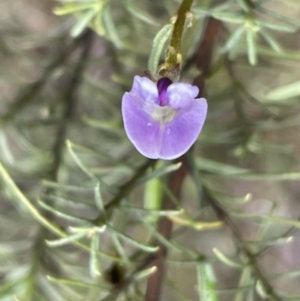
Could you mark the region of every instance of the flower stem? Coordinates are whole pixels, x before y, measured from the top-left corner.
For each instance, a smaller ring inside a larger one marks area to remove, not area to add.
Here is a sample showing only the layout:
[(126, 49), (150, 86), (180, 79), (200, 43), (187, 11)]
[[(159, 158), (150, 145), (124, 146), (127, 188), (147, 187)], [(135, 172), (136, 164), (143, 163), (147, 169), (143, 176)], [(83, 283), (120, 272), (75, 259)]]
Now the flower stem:
[(183, 0), (178, 10), (176, 19), (170, 43), (167, 49), (166, 54), (165, 62), (159, 68), (159, 72), (163, 70), (165, 71), (163, 75), (168, 76), (170, 72), (174, 73), (178, 70), (180, 72), (182, 60), (181, 53), (181, 42), (185, 23), (187, 14), (190, 10), (193, 0)]
[(182, 35), (186, 18), (186, 15), (190, 10), (193, 0), (183, 0), (183, 1), (177, 12), (177, 18), (174, 27), (170, 43), (170, 47), (174, 49), (176, 53), (180, 53)]

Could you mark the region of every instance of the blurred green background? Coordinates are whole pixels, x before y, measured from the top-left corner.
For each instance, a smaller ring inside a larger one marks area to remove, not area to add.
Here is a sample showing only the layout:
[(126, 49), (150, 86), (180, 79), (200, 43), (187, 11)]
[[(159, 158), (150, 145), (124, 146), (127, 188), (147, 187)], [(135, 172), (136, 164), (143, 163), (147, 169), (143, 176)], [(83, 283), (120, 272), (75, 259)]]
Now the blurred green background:
[[(123, 129), (120, 106), (123, 93), (129, 90), (134, 76), (153, 66), (153, 55), (162, 62), (165, 44), (154, 43), (155, 37), (176, 13), (181, 1), (165, 0), (80, 0), (76, 1), (24, 0), (13, 1), (3, 0), (0, 4), (0, 165), (1, 182), (0, 209), (0, 300), (40, 301), (81, 300), (146, 300), (147, 280), (156, 272), (144, 263), (151, 260), (157, 241), (169, 250), (164, 262), (167, 268), (162, 284), (162, 290), (154, 300), (246, 300), (300, 300), (299, 214), (300, 174), (299, 170), (300, 74), (300, 2), (296, 0), (226, 0), (195, 0), (192, 9), (194, 15), (193, 26), (185, 29), (182, 45), (183, 62), (182, 81), (191, 83), (201, 72), (194, 61), (207, 38), (214, 39), (209, 72), (205, 72), (205, 95), (209, 105), (208, 118), (196, 144), (187, 156), (189, 170), (183, 178), (180, 196), (172, 191), (172, 175), (181, 171), (175, 162), (151, 162), (137, 153), (127, 138)], [(171, 239), (162, 236), (158, 223), (158, 215), (174, 215)], [(171, 196), (176, 204), (173, 212), (165, 213), (160, 201)], [(213, 36), (206, 30), (209, 17), (219, 21), (217, 34)], [(222, 219), (222, 226), (216, 227), (201, 222), (212, 222)]]

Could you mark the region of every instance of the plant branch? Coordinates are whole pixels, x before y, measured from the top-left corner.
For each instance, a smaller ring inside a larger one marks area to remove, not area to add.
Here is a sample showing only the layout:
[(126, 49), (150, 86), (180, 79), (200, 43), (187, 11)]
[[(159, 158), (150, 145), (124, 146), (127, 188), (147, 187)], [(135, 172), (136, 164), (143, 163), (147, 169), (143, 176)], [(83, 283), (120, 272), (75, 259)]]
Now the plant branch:
[(92, 31), (87, 31), (85, 35), (81, 39), (81, 44), (84, 45), (81, 55), (74, 69), (73, 74), (68, 87), (64, 96), (65, 102), (63, 109), (62, 115), (57, 127), (57, 132), (55, 141), (52, 148), (53, 160), (52, 167), (48, 175), (47, 179), (51, 181), (57, 181), (57, 176), (58, 170), (61, 163), (63, 151), (65, 143), (68, 123), (72, 115), (75, 105), (76, 97), (76, 93), (82, 79), (82, 75), (85, 69), (89, 51), (91, 45), (92, 39)]
[(158, 69), (158, 73), (165, 69), (164, 76), (169, 76), (169, 75), (177, 77), (177, 73), (181, 70), (182, 59), (181, 54), (181, 42), (184, 28), (187, 14), (190, 10), (193, 0), (183, 0), (178, 10), (177, 15), (172, 34), (170, 43), (166, 51), (166, 56), (165, 61)]
[[(51, 168), (46, 179), (53, 181), (57, 181), (59, 168), (61, 164), (68, 125), (70, 119), (75, 105), (76, 98), (75, 94), (80, 84), (84, 70), (85, 70), (87, 59), (92, 40), (92, 32), (88, 31), (81, 40), (81, 44), (84, 45), (82, 52), (75, 67), (68, 87), (64, 98), (65, 102), (60, 120), (57, 126), (56, 134), (56, 138), (52, 147), (53, 161)], [(49, 236), (49, 230), (46, 228), (41, 226), (37, 234), (35, 243), (33, 249), (32, 265), (28, 276), (30, 285), (28, 286), (25, 294), (28, 301), (32, 299), (33, 288), (35, 284), (35, 277), (41, 265), (46, 265), (53, 273), (57, 274), (59, 273), (59, 269), (48, 253), (44, 243), (45, 238)], [(54, 218), (51, 213), (44, 212), (44, 216), (46, 216), (47, 220)], [(48, 194), (53, 193), (53, 189), (49, 189), (45, 192)]]
[(175, 21), (173, 32), (171, 37), (170, 46), (173, 47), (176, 52), (177, 53), (181, 53), (181, 41), (184, 27), (186, 19), (186, 15), (190, 10), (193, 0), (184, 0), (178, 10), (176, 22)]
[(149, 168), (154, 167), (157, 161), (155, 160), (148, 159), (138, 168), (137, 169), (131, 179), (130, 179), (126, 182), (119, 188), (119, 192), (117, 194), (110, 202), (106, 204), (104, 208), (105, 210), (105, 217), (101, 212), (98, 217), (91, 222), (96, 226), (102, 225), (105, 221), (104, 219), (107, 219), (110, 215), (111, 214), (113, 209), (117, 207), (124, 198), (126, 196), (130, 193), (135, 186), (136, 183), (138, 179), (146, 173)]
[[(130, 285), (135, 281), (134, 275), (148, 267), (153, 266), (157, 267), (156, 273), (149, 278), (145, 300), (147, 301), (159, 299), (161, 289), (162, 279), (164, 275), (164, 261), (167, 254), (167, 247), (158, 241), (153, 241), (153, 245), (159, 246), (159, 251), (155, 254), (147, 254), (145, 258), (137, 261), (140, 263), (131, 275), (127, 276), (121, 284), (114, 288), (108, 296), (101, 300), (102, 301), (116, 300), (121, 293), (127, 290)], [(176, 198), (179, 198), (182, 185), (183, 182), (187, 173), (186, 162), (186, 157), (184, 156), (176, 160), (183, 163), (180, 168), (170, 175), (169, 184), (170, 189)], [(172, 221), (164, 216), (159, 222), (158, 230), (157, 231), (167, 239), (170, 239), (172, 228)], [(163, 201), (162, 209), (171, 210), (176, 207), (170, 198), (166, 196)], [(139, 250), (131, 256), (131, 260), (137, 259), (141, 254)], [(156, 161), (148, 159), (144, 166), (150, 162)], [(138, 179), (136, 174), (134, 178)]]
[(215, 199), (210, 196), (208, 191), (204, 187), (204, 193), (207, 200), (214, 210), (217, 215), (219, 219), (223, 220), (228, 226), (230, 228), (233, 235), (241, 252), (244, 254), (248, 261), (248, 265), (251, 267), (254, 274), (257, 280), (259, 280), (263, 288), (264, 292), (270, 301), (281, 301), (282, 299), (277, 295), (268, 281), (264, 276), (256, 262), (256, 257), (247, 247), (245, 243), (244, 243), (238, 230), (227, 213), (219, 204)]
[[(202, 96), (205, 88), (205, 77), (209, 75), (211, 58), (212, 58), (213, 47), (215, 39), (222, 28), (222, 23), (219, 21), (212, 18), (209, 18), (207, 25), (206, 33), (204, 36), (204, 38), (199, 47), (199, 51), (196, 57), (197, 67), (203, 72), (199, 76), (195, 78), (194, 82), (200, 89), (201, 94)], [(248, 259), (249, 264), (251, 265), (256, 276), (260, 281), (266, 293), (272, 301), (279, 301), (280, 299), (273, 290), (271, 286), (261, 272), (255, 261), (255, 257), (245, 245), (242, 241), (241, 236), (228, 215), (218, 203), (210, 196), (208, 191), (203, 186), (203, 191), (209, 203), (212, 207), (218, 216), (219, 220), (224, 220), (232, 231), (235, 238), (236, 239), (240, 249), (245, 255)]]
[(1, 123), (4, 124), (11, 120), (15, 115), (30, 103), (43, 87), (46, 83), (49, 77), (57, 67), (61, 66), (73, 53), (75, 49), (77, 49), (79, 43), (81, 39), (76, 39), (71, 42), (68, 46), (64, 45), (63, 44), (62, 49), (58, 56), (53, 60), (53, 62), (48, 65), (45, 70), (41, 77), (35, 82), (31, 84), (24, 89), (21, 90), (6, 113), (1, 117)]
[(210, 17), (208, 18), (205, 31), (204, 36), (198, 47), (198, 49), (195, 55), (195, 64), (197, 68), (201, 72), (198, 76), (194, 78), (193, 84), (199, 87), (200, 93), (199, 98), (205, 94), (205, 81), (207, 77), (209, 77), (211, 69), (211, 64), (214, 47), (216, 39), (219, 34), (223, 28), (223, 26), (221, 22), (215, 19)]
[[(157, 272), (150, 276), (148, 281), (145, 298), (145, 301), (155, 301), (159, 300), (165, 271), (165, 260), (168, 251), (166, 246), (160, 242), (158, 240), (155, 244), (159, 246), (159, 250), (152, 259), (151, 264), (157, 268)], [(184, 180), (187, 174), (187, 160), (185, 155), (176, 160), (182, 163), (181, 167), (175, 172), (170, 175), (169, 182), (168, 186), (174, 197), (179, 199), (182, 186)], [(160, 219), (157, 231), (165, 238), (169, 240), (171, 236), (172, 228), (173, 224), (171, 220), (166, 217)], [(163, 201), (162, 206), (162, 210), (173, 210), (176, 208), (174, 203), (170, 197), (166, 195)]]

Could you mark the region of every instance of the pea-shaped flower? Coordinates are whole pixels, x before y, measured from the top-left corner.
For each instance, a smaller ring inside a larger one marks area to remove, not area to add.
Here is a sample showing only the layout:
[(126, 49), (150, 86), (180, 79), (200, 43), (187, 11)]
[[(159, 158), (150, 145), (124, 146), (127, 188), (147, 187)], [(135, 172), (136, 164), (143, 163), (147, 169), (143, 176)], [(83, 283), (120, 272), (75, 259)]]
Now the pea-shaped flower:
[(169, 160), (177, 158), (187, 152), (196, 140), (201, 130), (205, 120), (207, 112), (207, 103), (205, 98), (196, 98), (199, 92), (198, 87), (185, 83), (174, 83), (168, 78), (162, 78), (156, 83), (145, 77), (135, 76), (131, 91), (124, 94), (122, 100), (122, 111), (125, 129), (127, 136), (139, 152), (146, 157), (153, 159), (164, 159)]

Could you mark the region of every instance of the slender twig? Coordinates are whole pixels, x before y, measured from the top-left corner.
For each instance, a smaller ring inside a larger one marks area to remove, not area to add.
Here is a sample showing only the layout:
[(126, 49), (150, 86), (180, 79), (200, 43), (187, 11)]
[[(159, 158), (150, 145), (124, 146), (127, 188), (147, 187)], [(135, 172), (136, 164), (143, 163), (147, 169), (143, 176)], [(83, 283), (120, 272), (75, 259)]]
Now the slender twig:
[[(159, 247), (159, 251), (155, 255), (152, 260), (151, 265), (156, 266), (157, 270), (156, 273), (149, 277), (147, 288), (146, 290), (145, 301), (156, 301), (160, 299), (160, 294), (164, 276), (165, 270), (165, 259), (167, 255), (167, 247), (158, 241), (156, 243)], [(178, 159), (178, 161), (183, 163), (177, 171), (170, 175), (169, 184), (168, 186), (172, 192), (173, 196), (179, 199), (182, 185), (185, 178), (187, 174), (187, 164), (186, 157), (184, 156)], [(173, 224), (171, 220), (165, 217), (160, 220), (157, 231), (165, 238), (169, 240), (171, 236), (172, 228)], [(162, 206), (163, 210), (171, 210), (175, 209), (175, 205), (169, 196), (165, 196)]]
[(176, 52), (179, 53), (181, 52), (181, 41), (185, 22), (186, 18), (186, 15), (190, 10), (193, 0), (184, 0), (178, 10), (176, 22), (175, 21), (173, 32), (171, 37), (170, 46), (173, 47)]
[(205, 81), (207, 77), (209, 77), (211, 69), (211, 65), (212, 57), (214, 49), (215, 41), (221, 31), (223, 27), (221, 22), (213, 18), (208, 18), (206, 26), (205, 33), (202, 40), (199, 45), (198, 49), (195, 56), (195, 64), (197, 68), (202, 72), (198, 76), (194, 78), (193, 84), (199, 87), (200, 93), (199, 97), (205, 95)]
[[(50, 181), (57, 181), (58, 172), (61, 164), (68, 124), (74, 108), (76, 99), (75, 94), (81, 81), (83, 72), (85, 68), (92, 39), (92, 32), (88, 31), (84, 36), (82, 43), (84, 46), (81, 54), (75, 67), (68, 87), (64, 98), (65, 100), (62, 114), (59, 122), (57, 128), (56, 138), (52, 147), (53, 161), (52, 165), (47, 177)], [(26, 300), (30, 300), (33, 292), (33, 288), (35, 284), (35, 276), (39, 269), (40, 265), (47, 264), (47, 267), (55, 274), (59, 273), (59, 269), (53, 261), (48, 255), (44, 242), (45, 238), (50, 234), (48, 229), (41, 226), (37, 234), (33, 250), (33, 261), (28, 277), (30, 281), (25, 293), (26, 297)], [(44, 212), (44, 216), (46, 216), (48, 220), (52, 218), (51, 213)], [(49, 189), (45, 192), (48, 194), (53, 193), (53, 189)]]
[(135, 186), (138, 179), (146, 173), (149, 168), (154, 167), (157, 161), (155, 160), (148, 159), (138, 168), (137, 169), (132, 177), (120, 187), (118, 192), (114, 198), (108, 203), (104, 206), (105, 212), (105, 217), (101, 212), (98, 217), (91, 222), (96, 226), (100, 225), (104, 222), (103, 217), (107, 220), (110, 215), (111, 214), (113, 209), (117, 207), (120, 203), (132, 190)]
[[(234, 89), (234, 97), (233, 99), (234, 107), (236, 115), (237, 123), (240, 129), (241, 135), (241, 144), (244, 148), (246, 152), (247, 146), (247, 144), (250, 138), (251, 138), (252, 132), (248, 119), (245, 114), (242, 102), (240, 100), (240, 95), (237, 95), (239, 91), (239, 89)], [(234, 84), (236, 83), (232, 63), (227, 59), (225, 65), (228, 73)]]
[(81, 38), (84, 47), (77, 63), (74, 69), (73, 74), (68, 87), (64, 96), (65, 102), (61, 118), (58, 124), (57, 129), (56, 138), (52, 148), (53, 160), (52, 167), (48, 175), (47, 179), (53, 181), (57, 180), (57, 175), (59, 167), (61, 163), (62, 156), (66, 138), (67, 127), (73, 111), (75, 106), (76, 96), (75, 94), (80, 84), (82, 79), (82, 75), (85, 68), (92, 39), (92, 32), (88, 31), (85, 36)]
[(62, 49), (56, 58), (47, 66), (42, 75), (38, 80), (33, 83), (29, 85), (24, 89), (21, 90), (6, 113), (1, 117), (1, 123), (4, 124), (11, 120), (14, 116), (35, 99), (35, 97), (44, 86), (51, 75), (57, 67), (62, 65), (73, 53), (76, 48), (77, 48), (79, 43), (81, 39), (74, 40), (67, 46), (64, 44), (62, 47)]
[[(0, 177), (4, 182), (11, 190), (15, 196), (15, 198), (21, 202), (38, 222), (49, 230), (53, 233), (61, 237), (65, 237), (66, 234), (59, 228), (53, 224), (39, 211), (37, 209), (25, 196), (17, 186), (8, 173), (2, 164), (0, 162)], [(57, 145), (62, 145), (57, 140), (63, 141), (63, 137), (59, 136), (56, 140), (52, 149), (57, 151)], [(51, 174), (49, 172), (49, 177), (51, 176), (53, 179), (53, 174), (57, 174), (57, 170), (53, 168)], [(57, 166), (57, 161), (59, 161), (59, 155), (57, 155), (57, 158), (54, 158), (55, 165)], [(66, 116), (68, 116), (70, 110), (66, 110)], [(74, 82), (76, 76), (78, 79), (78, 74), (75, 76), (74, 74)], [(62, 118), (63, 120), (64, 116), (63, 114)], [(62, 128), (58, 128), (58, 130), (60, 129)], [(82, 62), (79, 63), (82, 64)]]
[[(132, 273), (128, 276), (124, 280), (121, 285), (119, 285), (112, 290), (108, 296), (100, 300), (103, 301), (116, 300), (119, 295), (126, 291), (131, 284), (135, 282), (135, 274), (150, 266), (156, 266), (157, 270), (155, 274), (149, 278), (145, 300), (149, 301), (152, 300), (157, 300), (160, 296), (160, 292), (163, 278), (164, 274), (164, 261), (167, 254), (167, 250), (166, 246), (162, 244), (158, 241), (153, 241), (153, 245), (159, 246), (159, 251), (155, 254), (147, 254), (142, 260), (138, 260), (140, 263)], [(169, 181), (169, 185), (170, 189), (174, 195), (174, 197), (179, 198), (181, 188), (187, 172), (186, 165), (186, 157), (182, 157), (176, 160), (182, 163), (181, 167), (172, 174), (171, 175)], [(159, 223), (158, 230), (156, 230), (167, 239), (170, 239), (172, 228), (172, 222), (166, 218), (162, 218)], [(162, 207), (166, 210), (170, 210), (174, 209), (175, 205), (170, 198), (166, 196), (164, 199)], [(139, 251), (131, 256), (131, 260), (135, 260), (141, 255), (141, 251)]]
[[(243, 242), (239, 233), (229, 216), (223, 208), (210, 196), (208, 191), (203, 186), (203, 192), (205, 197), (208, 202), (212, 207), (218, 216), (219, 219), (224, 221), (228, 225), (232, 232), (237, 242), (239, 247), (242, 252), (247, 258), (250, 266), (251, 266), (256, 277), (261, 283), (266, 293), (269, 297), (269, 300), (275, 301), (279, 301), (281, 300), (276, 294), (271, 286), (261, 272), (256, 262), (255, 254), (254, 256)], [(222, 29), (222, 25), (220, 21), (218, 21), (210, 17), (207, 24), (206, 33), (203, 40), (200, 44), (198, 54), (196, 57), (196, 64), (199, 69), (202, 70), (202, 74), (195, 78), (194, 83), (199, 86), (201, 95), (203, 95), (205, 86), (205, 77), (209, 75), (212, 55), (215, 40), (218, 34)], [(191, 166), (189, 169), (192, 170)]]
[(252, 269), (254, 275), (255, 275), (256, 279), (260, 281), (260, 283), (263, 288), (264, 292), (270, 301), (280, 301), (282, 300), (276, 293), (273, 288), (268, 281), (264, 276), (259, 267), (256, 261), (256, 255), (251, 252), (243, 241), (239, 231), (227, 213), (212, 196), (210, 196), (208, 191), (204, 188), (205, 197), (214, 210), (218, 217), (218, 218), (223, 220), (230, 229), (235, 239), (240, 250), (243, 254), (247, 258), (248, 264)]
[(164, 71), (164, 76), (173, 76), (177, 77), (177, 73), (181, 70), (182, 59), (181, 52), (181, 42), (183, 34), (184, 27), (187, 15), (190, 11), (193, 0), (183, 0), (177, 12), (176, 20), (174, 26), (171, 38), (170, 43), (166, 51), (166, 57), (164, 63), (158, 67), (158, 72)]
[[(69, 236), (62, 228), (54, 223), (49, 219), (45, 217), (45, 212), (42, 213), (24, 194), (16, 184), (0, 161), (0, 178), (9, 190), (14, 198), (15, 201), (17, 201), (24, 206), (31, 215), (33, 219), (34, 219), (53, 234), (59, 236), (57, 237), (65, 238)], [(85, 252), (90, 253), (90, 247), (78, 241), (71, 242)], [(101, 251), (99, 251), (99, 255), (100, 255), (115, 261), (121, 261), (117, 257)]]

